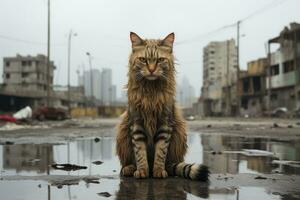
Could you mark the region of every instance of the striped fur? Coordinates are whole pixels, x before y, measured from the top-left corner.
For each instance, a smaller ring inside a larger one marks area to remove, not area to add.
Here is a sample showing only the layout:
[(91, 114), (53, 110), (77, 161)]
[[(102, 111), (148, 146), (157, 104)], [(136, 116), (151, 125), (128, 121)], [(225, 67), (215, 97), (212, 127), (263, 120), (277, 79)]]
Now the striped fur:
[(133, 176), (137, 178), (146, 178), (150, 176), (157, 178), (165, 178), (168, 176), (180, 176), (191, 179), (205, 181), (208, 177), (208, 171), (205, 166), (195, 165), (191, 165), (183, 163), (187, 148), (186, 124), (178, 108), (175, 103), (176, 86), (173, 50), (174, 34), (169, 34), (164, 40), (144, 40), (134, 33), (131, 33), (132, 51), (129, 60), (128, 87), (128, 109), (124, 114), (121, 122), (118, 126), (117, 143), (117, 151), (122, 167), (121, 174), (125, 176)]

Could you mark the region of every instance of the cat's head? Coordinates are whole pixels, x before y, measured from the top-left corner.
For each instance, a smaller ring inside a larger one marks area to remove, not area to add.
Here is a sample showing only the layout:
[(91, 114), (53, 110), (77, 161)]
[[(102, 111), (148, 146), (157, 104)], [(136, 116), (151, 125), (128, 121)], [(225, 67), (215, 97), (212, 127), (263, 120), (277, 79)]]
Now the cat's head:
[(171, 33), (163, 39), (156, 40), (150, 39), (141, 39), (136, 33), (130, 32), (130, 38), (132, 45), (132, 53), (130, 57), (130, 70), (134, 75), (134, 77), (138, 80), (154, 81), (158, 79), (167, 80), (170, 74), (170, 73), (174, 73), (173, 54), (173, 45), (175, 37), (174, 33)]

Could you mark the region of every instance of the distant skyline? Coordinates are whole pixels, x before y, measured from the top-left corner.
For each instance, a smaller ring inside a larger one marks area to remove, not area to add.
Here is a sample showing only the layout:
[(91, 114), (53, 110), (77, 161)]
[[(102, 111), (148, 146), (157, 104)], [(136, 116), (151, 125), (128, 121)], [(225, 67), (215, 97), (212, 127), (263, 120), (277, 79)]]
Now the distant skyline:
[[(130, 49), (129, 32), (133, 31), (145, 38), (162, 38), (174, 31), (176, 36), (174, 50), (178, 65), (176, 65), (179, 84), (183, 76), (187, 77), (196, 91), (196, 95), (200, 95), (200, 88), (202, 84), (202, 55), (203, 47), (211, 41), (220, 41), (236, 37), (236, 28), (232, 27), (216, 32), (211, 32), (221, 27), (235, 23), (253, 13), (250, 17), (241, 24), (240, 59), (241, 69), (246, 69), (246, 62), (265, 56), (265, 41), (278, 35), (281, 30), (291, 22), (300, 22), (300, 15), (299, 10), (300, 0), (229, 0), (225, 1), (213, 0), (195, 0), (183, 1), (177, 0), (153, 1), (133, 0), (128, 1), (122, 0), (66, 0), (62, 1), (56, 0), (51, 0), (51, 58), (57, 67), (54, 79), (56, 84), (67, 85), (67, 36), (70, 29), (77, 33), (77, 37), (72, 38), (71, 85), (77, 85), (77, 78), (76, 69), (84, 64), (88, 70), (88, 59), (85, 52), (90, 52), (93, 57), (92, 63), (94, 69), (111, 68), (114, 74), (112, 82), (117, 84), (118, 97), (121, 93), (121, 88), (127, 83), (127, 66)], [(36, 55), (41, 53), (46, 54), (47, 24), (47, 0), (2, 0), (0, 4), (0, 73), (3, 73), (3, 57), (14, 56), (18, 53), (22, 55)]]

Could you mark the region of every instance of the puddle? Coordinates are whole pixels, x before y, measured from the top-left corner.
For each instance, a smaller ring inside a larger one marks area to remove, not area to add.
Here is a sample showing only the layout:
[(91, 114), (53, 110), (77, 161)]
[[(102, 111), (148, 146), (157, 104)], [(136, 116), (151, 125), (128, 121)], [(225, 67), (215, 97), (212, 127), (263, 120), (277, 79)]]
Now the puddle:
[[(297, 187), (300, 182), (300, 141), (291, 141), (287, 140), (218, 135), (204, 135), (197, 133), (190, 133), (188, 139), (189, 150), (186, 158), (186, 162), (197, 163), (203, 163), (209, 166), (212, 173), (210, 184), (201, 183), (177, 178), (170, 178), (163, 180), (152, 179), (142, 180), (136, 180), (131, 178), (119, 179), (120, 164), (115, 154), (115, 138), (98, 135), (75, 138), (61, 137), (51, 140), (38, 139), (38, 144), (32, 144), (33, 138), (25, 136), (7, 144), (5, 138), (0, 139), (0, 190), (1, 198), (9, 200), (20, 199), (123, 199), (245, 199), (295, 199), (300, 198), (300, 191)], [(67, 163), (74, 165), (73, 167), (84, 166), (75, 171), (71, 170), (67, 171), (53, 168), (53, 164), (65, 164)]]

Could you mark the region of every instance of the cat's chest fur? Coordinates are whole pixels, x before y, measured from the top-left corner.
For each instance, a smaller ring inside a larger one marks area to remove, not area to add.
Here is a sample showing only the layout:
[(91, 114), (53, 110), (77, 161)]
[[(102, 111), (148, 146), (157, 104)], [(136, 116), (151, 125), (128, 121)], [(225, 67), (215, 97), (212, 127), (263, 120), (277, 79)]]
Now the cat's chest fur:
[(159, 91), (151, 93), (141, 93), (140, 91), (136, 91), (136, 93), (131, 93), (131, 100), (129, 97), (129, 104), (133, 111), (135, 116), (141, 119), (143, 122), (144, 127), (146, 131), (149, 135), (154, 135), (159, 127), (161, 121), (168, 117), (170, 108), (173, 106), (173, 102), (171, 97), (166, 93)]

